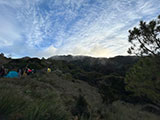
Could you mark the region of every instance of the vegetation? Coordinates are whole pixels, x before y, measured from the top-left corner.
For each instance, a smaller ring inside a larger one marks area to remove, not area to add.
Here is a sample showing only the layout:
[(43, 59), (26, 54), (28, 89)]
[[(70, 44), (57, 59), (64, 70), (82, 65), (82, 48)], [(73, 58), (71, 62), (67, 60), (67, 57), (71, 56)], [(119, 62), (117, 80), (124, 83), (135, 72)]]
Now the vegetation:
[(135, 105), (128, 103), (127, 103), (120, 101), (116, 101), (114, 102), (110, 105), (108, 107), (105, 112), (105, 116), (103, 116), (107, 119), (105, 120), (159, 120), (159, 116), (156, 115), (152, 113), (147, 112), (143, 110), (144, 108), (144, 106), (140, 105)]
[[(7, 58), (2, 54), (0, 56), (0, 65), (4, 65), (4, 67), (10, 70), (16, 70), (20, 68), (30, 67), (31, 69), (35, 69), (35, 73), (27, 76), (23, 76), (20, 78), (0, 78), (0, 120), (136, 120), (160, 120), (160, 73), (159, 42), (159, 26), (160, 16), (158, 20), (154, 20), (146, 24), (146, 22), (140, 22), (140, 27), (130, 30), (129, 41), (132, 45), (128, 52), (138, 56), (119, 56), (112, 58), (96, 58), (80, 56), (76, 57), (70, 56), (61, 56), (59, 57), (46, 59), (30, 58), (15, 59)], [(47, 74), (47, 69), (49, 66), (53, 71)]]
[[(35, 83), (36, 87), (35, 89), (32, 88), (34, 83), (35, 82), (31, 80), (27, 83), (29, 84), (25, 84), (26, 80), (22, 81), (22, 79), (18, 80), (13, 80), (4, 79), (6, 80), (1, 80), (1, 84), (0, 89), (1, 89), (0, 94), (0, 117), (3, 115), (4, 120), (49, 120), (53, 119), (60, 120), (67, 120), (69, 119), (69, 115), (62, 105), (61, 101), (55, 93), (50, 89), (46, 87), (46, 88), (41, 87), (39, 83)], [(39, 87), (41, 88), (39, 89), (38, 89)]]
[(159, 95), (160, 89), (160, 74), (159, 70), (160, 70), (159, 62), (157, 58), (142, 58), (138, 63), (134, 65), (134, 67), (130, 69), (130, 70), (127, 74), (125, 79), (126, 85), (127, 83), (126, 88), (128, 90), (134, 92), (134, 95), (144, 98), (144, 99), (152, 101), (155, 104), (160, 105), (160, 93)]
[(158, 16), (157, 20), (153, 20), (148, 23), (141, 21), (139, 25), (139, 28), (135, 27), (134, 26), (133, 30), (129, 30), (130, 35), (129, 36), (129, 42), (133, 45), (129, 48), (128, 53), (132, 54), (141, 55), (152, 55), (156, 56), (160, 54), (160, 37), (159, 39), (160, 31), (160, 16)]
[[(132, 45), (130, 49), (129, 48), (129, 53), (130, 53), (143, 56), (130, 70), (126, 75), (125, 81), (127, 85), (126, 86), (126, 90), (133, 92), (134, 95), (139, 97), (146, 101), (150, 101), (150, 102), (155, 104), (159, 106), (160, 104), (160, 74), (159, 69), (160, 71), (160, 66), (159, 62), (160, 60), (159, 56), (160, 50), (160, 37), (159, 39), (160, 31), (160, 17), (159, 15), (157, 20), (153, 20), (146, 24), (146, 22), (141, 21), (140, 23), (140, 27), (138, 28), (135, 27), (134, 29), (129, 31), (130, 33), (129, 37), (129, 41)], [(138, 45), (138, 49), (137, 47)]]
[[(16, 60), (9, 59), (4, 65), (7, 69), (7, 66), (10, 70), (15, 69), (24, 66), (29, 65), (30, 68), (34, 68), (37, 72), (34, 74), (28, 76), (15, 79), (3, 78), (0, 79), (1, 82), (0, 87), (0, 119), (5, 120), (50, 120), (54, 119), (59, 120), (69, 120), (73, 119), (84, 120), (107, 120), (118, 119), (118, 118), (126, 120), (129, 119), (132, 114), (134, 114), (133, 120), (134, 118), (141, 119), (145, 118), (147, 119), (146, 115), (148, 115), (150, 119), (153, 118), (153, 120), (159, 117), (157, 114), (159, 110), (156, 107), (145, 107), (145, 111), (143, 108), (144, 104), (158, 103), (157, 102), (159, 98), (157, 98), (158, 94), (156, 91), (159, 87), (154, 87), (154, 94), (150, 94), (146, 91), (138, 91), (137, 86), (133, 90), (128, 88), (134, 83), (133, 78), (136, 74), (131, 71), (137, 66), (142, 65), (139, 60), (138, 64), (134, 64), (140, 59), (136, 57), (119, 57), (108, 59), (107, 58), (105, 64), (101, 64), (101, 61), (94, 58), (87, 58), (87, 60), (80, 60), (72, 61), (44, 59), (43, 60), (30, 58), (28, 59), (14, 59)], [(143, 105), (139, 104), (141, 109), (137, 109), (137, 107), (133, 106), (136, 102), (142, 100), (140, 97), (144, 98), (144, 95), (147, 100)], [(151, 75), (152, 72), (156, 73), (154, 67), (151, 63), (150, 70), (147, 75)], [(50, 74), (46, 72), (48, 66), (53, 70)], [(142, 68), (147, 69), (148, 62), (146, 60), (147, 64), (143, 64)], [(129, 107), (133, 109), (132, 111), (128, 112)], [(141, 73), (144, 75), (143, 70), (136, 73)], [(145, 114), (139, 115), (138, 113), (141, 112)], [(118, 103), (116, 107), (115, 107), (114, 103)], [(145, 90), (149, 91), (153, 88)], [(124, 115), (126, 111), (128, 115)], [(157, 71), (157, 77), (158, 75), (158, 68)], [(141, 95), (137, 94), (141, 92)], [(127, 73), (125, 78), (126, 71)]]
[(118, 100), (123, 99), (123, 96), (124, 98), (126, 94), (125, 89), (124, 78), (120, 76), (112, 75), (107, 75), (109, 76), (105, 76), (101, 78), (100, 77), (99, 90), (99, 91), (102, 95), (103, 101), (108, 104), (113, 102), (114, 101)]
[[(135, 27), (132, 31), (130, 29), (129, 41), (132, 45), (128, 52), (132, 54), (140, 55), (141, 57), (139, 61), (129, 70), (126, 74), (125, 80), (126, 86), (125, 85), (126, 90), (130, 92), (130, 96), (135, 96), (132, 98), (136, 98), (139, 101), (144, 104), (148, 103), (152, 104), (152, 105), (152, 106), (148, 108), (155, 112), (159, 113), (160, 109), (159, 110), (160, 104), (160, 60), (159, 56), (160, 48), (160, 37), (159, 39), (160, 31), (160, 17), (159, 15), (157, 20), (153, 20), (146, 24), (146, 22), (141, 21), (140, 23), (140, 27), (138, 28)], [(153, 106), (154, 105), (157, 105), (155, 106), (157, 107)]]
[(79, 118), (83, 117), (84, 120), (84, 118), (88, 119), (90, 115), (89, 112), (88, 108), (88, 104), (84, 97), (81, 95), (78, 97), (78, 99), (75, 106), (72, 110), (72, 114), (76, 116), (76, 114)]

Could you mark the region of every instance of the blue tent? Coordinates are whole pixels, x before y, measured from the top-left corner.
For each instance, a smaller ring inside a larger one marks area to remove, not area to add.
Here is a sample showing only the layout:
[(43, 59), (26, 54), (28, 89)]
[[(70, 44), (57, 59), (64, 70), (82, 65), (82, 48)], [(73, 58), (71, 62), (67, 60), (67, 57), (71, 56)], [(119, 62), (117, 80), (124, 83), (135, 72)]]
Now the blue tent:
[(10, 78), (14, 78), (18, 77), (18, 73), (15, 71), (11, 71), (4, 77)]

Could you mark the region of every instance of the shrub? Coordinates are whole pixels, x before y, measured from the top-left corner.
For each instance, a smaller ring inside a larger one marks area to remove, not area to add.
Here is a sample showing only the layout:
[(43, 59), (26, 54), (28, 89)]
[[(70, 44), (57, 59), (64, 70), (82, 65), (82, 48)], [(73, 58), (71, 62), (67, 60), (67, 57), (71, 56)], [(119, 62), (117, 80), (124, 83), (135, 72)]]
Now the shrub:
[(147, 99), (154, 103), (158, 105), (159, 104), (160, 106), (160, 70), (159, 59), (157, 58), (152, 58), (146, 57), (148, 58), (143, 58), (136, 64), (130, 70), (126, 75), (125, 80), (126, 84), (126, 90), (133, 92), (135, 96), (139, 96), (139, 97)]
[(107, 108), (103, 117), (104, 117), (104, 120), (159, 120), (159, 116), (151, 113), (147, 112), (141, 110), (143, 106), (137, 105), (135, 105), (127, 103), (120, 101), (116, 101), (114, 102), (110, 105)]
[(103, 101), (108, 104), (116, 100), (121, 99), (122, 99), (125, 94), (125, 89), (124, 78), (120, 76), (112, 75), (106, 75), (108, 76), (101, 77), (99, 81), (99, 91), (102, 95)]
[(79, 118), (83, 117), (83, 120), (85, 118), (89, 118), (90, 114), (89, 113), (88, 104), (84, 97), (81, 95), (80, 94), (78, 98), (75, 106), (72, 110), (72, 114), (75, 116), (76, 114)]
[(61, 106), (58, 106), (58, 104), (54, 102), (53, 103), (48, 101), (38, 101), (36, 102), (29, 105), (31, 106), (27, 106), (29, 107), (25, 110), (24, 115), (24, 120), (51, 120), (51, 119), (55, 120), (53, 119), (58, 120), (67, 120), (69, 119), (67, 113), (66, 114), (65, 110), (61, 109)]
[(12, 90), (13, 91), (7, 90), (1, 90), (0, 95), (0, 114), (7, 116), (11, 115), (9, 114), (18, 113), (16, 112), (21, 113), (22, 110), (26, 108), (24, 107), (26, 107), (28, 102), (26, 101), (28, 100), (25, 100), (24, 96), (22, 96), (18, 94), (14, 91)]

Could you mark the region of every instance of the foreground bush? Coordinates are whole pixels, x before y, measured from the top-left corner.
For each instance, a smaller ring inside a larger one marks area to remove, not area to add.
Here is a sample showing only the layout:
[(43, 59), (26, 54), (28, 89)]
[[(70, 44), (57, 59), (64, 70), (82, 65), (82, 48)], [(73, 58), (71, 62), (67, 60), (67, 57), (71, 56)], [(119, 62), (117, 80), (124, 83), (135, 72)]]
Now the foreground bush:
[(110, 105), (108, 107), (106, 111), (105, 112), (104, 119), (107, 120), (159, 120), (160, 118), (160, 116), (156, 115), (152, 113), (147, 112), (142, 110), (143, 108), (143, 106), (141, 105), (135, 105), (127, 103), (120, 101), (116, 101), (114, 102)]
[(127, 74), (125, 80), (126, 84), (126, 90), (133, 92), (135, 96), (142, 97), (140, 98), (146, 99), (154, 103), (155, 104), (160, 105), (160, 69), (159, 58), (143, 58), (132, 68), (130, 70)]
[[(68, 111), (67, 113), (61, 101), (55, 93), (50, 89), (45, 88), (41, 87), (41, 89), (37, 89), (42, 85), (37, 83), (39, 83), (38, 81), (30, 80), (26, 86), (20, 86), (25, 84), (22, 83), (26, 81), (19, 81), (18, 79), (12, 80), (14, 79), (6, 79), (4, 80), (5, 81), (1, 80), (0, 91), (0, 120), (3, 117), (4, 120), (69, 120), (70, 118)], [(36, 83), (36, 86), (33, 90), (32, 86), (34, 85), (34, 87)], [(20, 82), (21, 82), (21, 84), (17, 83)], [(44, 86), (46, 85), (43, 82)], [(27, 88), (27, 92), (26, 90)]]
[(1, 90), (0, 93), (0, 114), (2, 114), (6, 116), (11, 115), (9, 114), (20, 112), (26, 108), (27, 106), (27, 100), (23, 99), (25, 98), (21, 96), (16, 94), (12, 91), (6, 90)]
[(67, 113), (66, 114), (65, 110), (62, 109), (61, 106), (57, 105), (58, 104), (54, 102), (44, 101), (39, 101), (34, 103), (33, 103), (29, 106), (27, 108), (24, 113), (24, 120), (67, 120), (69, 119)]

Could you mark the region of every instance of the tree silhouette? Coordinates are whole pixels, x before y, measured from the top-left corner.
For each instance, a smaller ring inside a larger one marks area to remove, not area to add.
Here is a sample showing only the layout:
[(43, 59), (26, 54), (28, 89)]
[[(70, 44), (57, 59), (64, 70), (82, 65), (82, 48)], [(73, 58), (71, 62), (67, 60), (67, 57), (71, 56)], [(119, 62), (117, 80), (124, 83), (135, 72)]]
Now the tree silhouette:
[(130, 54), (134, 54), (140, 56), (148, 55), (155, 56), (159, 56), (160, 54), (160, 14), (156, 20), (153, 20), (148, 23), (144, 22), (145, 21), (140, 21), (139, 27), (134, 27), (133, 30), (129, 30), (129, 33), (128, 40), (131, 44), (131, 46), (128, 50), (129, 55)]

